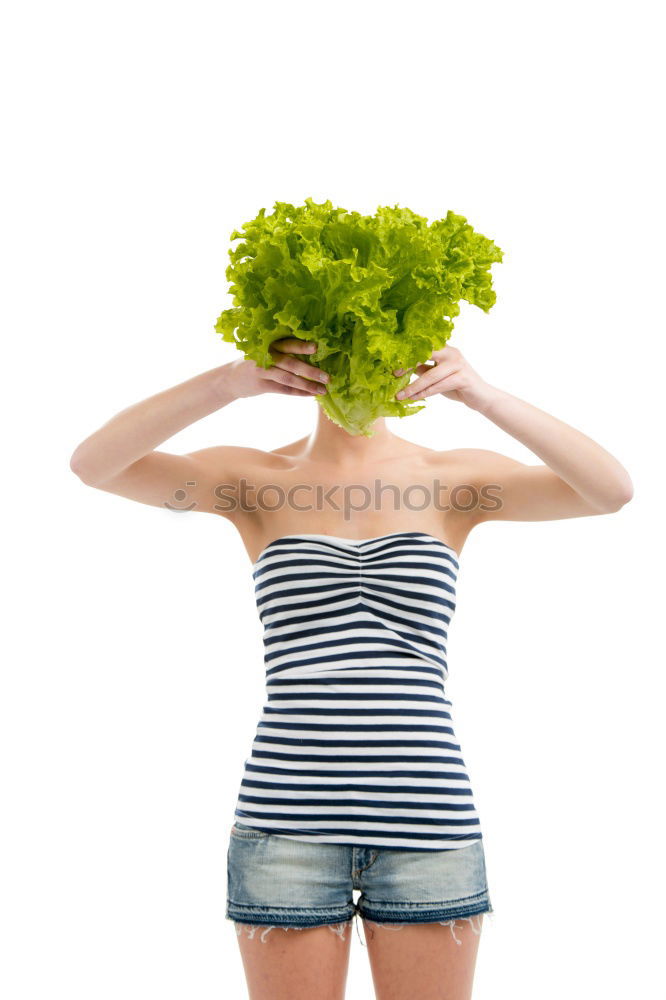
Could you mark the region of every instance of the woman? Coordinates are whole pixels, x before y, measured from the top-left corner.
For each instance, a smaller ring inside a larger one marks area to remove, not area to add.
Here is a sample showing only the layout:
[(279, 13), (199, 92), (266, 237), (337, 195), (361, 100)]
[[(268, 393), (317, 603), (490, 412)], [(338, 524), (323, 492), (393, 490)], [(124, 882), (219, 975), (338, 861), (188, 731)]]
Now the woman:
[(470, 998), (482, 915), (491, 912), (480, 827), (444, 689), (447, 627), (454, 610), (457, 562), (471, 528), (487, 520), (546, 520), (615, 512), (632, 498), (632, 483), (623, 465), (590, 438), (533, 406), (485, 382), (453, 346), (436, 351), (398, 398), (420, 399), (439, 394), (476, 410), (530, 449), (544, 464), (527, 465), (488, 450), (430, 450), (397, 437), (380, 418), (371, 437), (354, 437), (330, 421), (320, 408), (313, 433), (274, 451), (222, 445), (179, 456), (155, 450), (187, 425), (238, 400), (268, 391), (309, 397), (326, 392), (326, 374), (296, 356), (316, 351), (316, 344), (285, 338), (271, 344), (272, 367), (264, 369), (238, 359), (124, 409), (76, 449), (70, 465), (84, 483), (144, 503), (223, 515), (238, 528), (252, 562), (259, 613), (264, 626), (268, 698), (244, 773), (229, 842), (227, 916), (235, 922), (252, 1000), (337, 1000), (344, 996), (350, 937), (345, 931), (356, 912), (363, 917), (377, 998)]

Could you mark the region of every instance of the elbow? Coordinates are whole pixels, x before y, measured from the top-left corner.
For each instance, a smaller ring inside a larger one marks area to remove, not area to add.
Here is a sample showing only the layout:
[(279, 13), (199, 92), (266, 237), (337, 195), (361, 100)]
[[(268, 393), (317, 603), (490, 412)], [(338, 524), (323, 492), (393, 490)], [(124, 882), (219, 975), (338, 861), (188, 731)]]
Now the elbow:
[(94, 487), (98, 484), (93, 476), (90, 467), (86, 465), (85, 461), (79, 453), (77, 448), (70, 458), (70, 470), (86, 485)]
[(612, 492), (604, 502), (600, 509), (600, 513), (614, 513), (618, 511), (633, 499), (634, 493), (633, 483), (628, 475), (619, 483), (618, 483)]

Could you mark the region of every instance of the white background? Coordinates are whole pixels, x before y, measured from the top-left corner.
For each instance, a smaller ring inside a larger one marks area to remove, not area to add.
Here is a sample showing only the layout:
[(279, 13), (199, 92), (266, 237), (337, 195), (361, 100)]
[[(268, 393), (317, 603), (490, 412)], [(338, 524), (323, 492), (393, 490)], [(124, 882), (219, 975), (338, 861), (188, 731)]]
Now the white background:
[[(663, 363), (664, 201), (657, 4), (646, 3), (274, 3), (66, 2), (25, 2), (5, 17), (3, 31), (3, 309), (5, 652), (2, 685), (2, 991), (7, 1000), (244, 997), (245, 987), (234, 927), (224, 916), (227, 844), (238, 787), (263, 698), (262, 648), (247, 554), (231, 523), (211, 517), (162, 511), (84, 487), (68, 468), (77, 443), (125, 406), (237, 356), (212, 330), (220, 310), (231, 304), (225, 273), (230, 232), (278, 200), (300, 203), (308, 196), (364, 213), (398, 203), (434, 220), (453, 208), (503, 248), (506, 260), (494, 269), (498, 303), (488, 315), (464, 304), (452, 339), (489, 382), (527, 399), (593, 436), (628, 466), (636, 498), (616, 515), (550, 523), (484, 525), (470, 536), (462, 559), (448, 688), (482, 823), (494, 915), (484, 923), (476, 974), (477, 998), (663, 997), (663, 762)], [(314, 425), (316, 401), (270, 395), (237, 403), (177, 436), (164, 447), (179, 452), (221, 443), (273, 448), (302, 436)], [(535, 457), (477, 414), (438, 396), (419, 415), (389, 424), (396, 433), (432, 448), (484, 446), (529, 462)], [(347, 997), (372, 996), (367, 954), (355, 927)]]

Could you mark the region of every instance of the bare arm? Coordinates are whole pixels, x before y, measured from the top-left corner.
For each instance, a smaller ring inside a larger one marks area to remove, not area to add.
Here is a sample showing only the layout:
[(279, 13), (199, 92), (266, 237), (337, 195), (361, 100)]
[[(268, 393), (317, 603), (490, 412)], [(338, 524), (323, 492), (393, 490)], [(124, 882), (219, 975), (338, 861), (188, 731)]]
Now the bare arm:
[(527, 447), (545, 463), (534, 467), (503, 456), (494, 456), (482, 464), (487, 479), (501, 484), (500, 507), (485, 512), (484, 519), (495, 518), (510, 520), (546, 520), (615, 512), (632, 499), (633, 487), (628, 472), (605, 448), (580, 431), (530, 404), (509, 394), (496, 389), (481, 413)]
[(492, 484), (500, 487), (493, 496), (501, 501), (475, 511), (475, 519), (546, 520), (606, 513), (617, 511), (633, 497), (633, 487), (627, 470), (602, 446), (578, 430), (532, 405), (484, 382), (456, 349), (447, 347), (433, 354), (434, 366), (421, 365), (415, 370), (420, 377), (408, 387), (403, 398), (416, 399), (437, 393), (462, 402), (481, 413), (531, 450), (545, 464), (528, 465), (490, 451), (470, 450), (469, 454), (474, 486), (479, 490)]
[(308, 397), (326, 389), (319, 383), (320, 370), (302, 361), (287, 356), (284, 352), (313, 353), (309, 342), (289, 339), (274, 341), (271, 350), (276, 363), (265, 370), (248, 361), (239, 360), (201, 374), (126, 408), (88, 437), (74, 450), (69, 466), (85, 484), (141, 502), (157, 506), (178, 505), (175, 491), (184, 490), (195, 509), (218, 513), (214, 488), (221, 483), (234, 482), (244, 449), (223, 446), (180, 455), (156, 451), (157, 446), (191, 424), (241, 398), (269, 391)]

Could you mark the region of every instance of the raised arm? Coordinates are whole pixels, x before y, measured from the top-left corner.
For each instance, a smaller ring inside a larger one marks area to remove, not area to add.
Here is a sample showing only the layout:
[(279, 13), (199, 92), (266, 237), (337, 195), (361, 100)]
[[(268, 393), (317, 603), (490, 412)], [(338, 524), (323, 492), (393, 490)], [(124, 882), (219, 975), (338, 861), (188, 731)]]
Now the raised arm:
[(633, 497), (633, 486), (627, 470), (603, 447), (581, 432), (529, 403), (488, 384), (475, 372), (457, 349), (448, 347), (433, 354), (434, 365), (419, 365), (415, 371), (419, 377), (397, 397), (414, 400), (438, 393), (461, 402), (476, 410), (530, 449), (544, 464), (528, 465), (491, 451), (469, 450), (465, 468), (470, 468), (470, 482), (478, 491), (496, 485), (491, 501), (484, 509), (483, 504), (473, 513), (476, 520), (500, 519), (509, 520), (547, 520), (616, 512)]
[[(182, 455), (156, 451), (157, 446), (191, 424), (241, 398), (268, 392), (307, 396), (326, 390), (318, 377), (324, 374), (317, 368), (284, 353), (313, 353), (317, 346), (308, 342), (283, 338), (270, 346), (275, 364), (264, 370), (250, 361), (238, 360), (203, 373), (124, 409), (82, 442), (75, 450), (70, 461), (70, 468), (85, 484), (147, 504), (219, 513), (214, 488), (220, 483), (235, 483), (246, 449), (229, 446), (214, 447)], [(177, 494), (179, 490), (186, 492), (187, 504), (180, 506)]]

